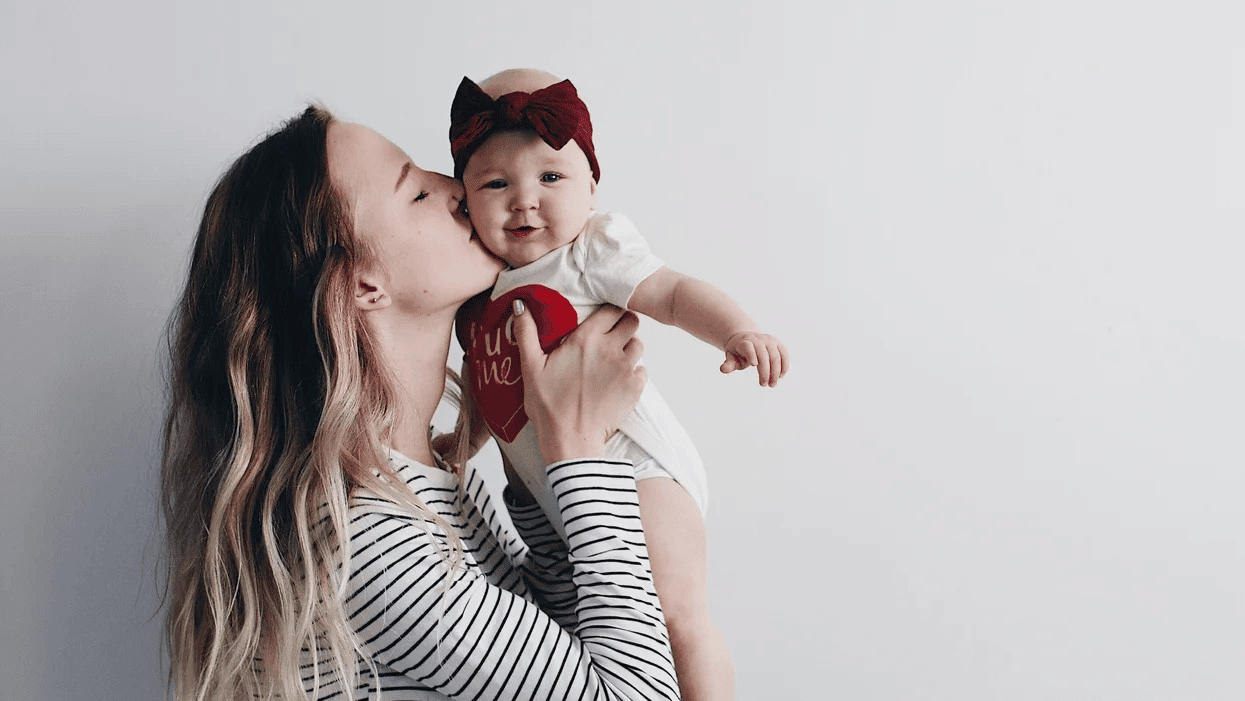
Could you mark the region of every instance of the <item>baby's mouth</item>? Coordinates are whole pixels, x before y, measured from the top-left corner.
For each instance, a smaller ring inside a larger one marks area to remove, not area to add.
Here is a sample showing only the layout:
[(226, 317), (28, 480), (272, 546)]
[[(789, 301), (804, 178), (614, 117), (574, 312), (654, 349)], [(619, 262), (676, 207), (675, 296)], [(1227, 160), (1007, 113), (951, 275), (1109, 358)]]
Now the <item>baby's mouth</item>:
[(525, 238), (529, 236), (534, 232), (538, 230), (536, 227), (526, 225), (519, 227), (505, 229), (508, 233), (517, 238)]

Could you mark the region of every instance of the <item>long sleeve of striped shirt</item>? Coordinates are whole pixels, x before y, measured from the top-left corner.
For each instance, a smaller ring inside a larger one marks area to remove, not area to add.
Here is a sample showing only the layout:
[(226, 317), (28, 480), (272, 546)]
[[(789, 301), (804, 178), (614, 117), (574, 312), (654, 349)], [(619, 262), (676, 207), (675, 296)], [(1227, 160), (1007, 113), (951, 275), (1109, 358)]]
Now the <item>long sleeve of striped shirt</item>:
[[(566, 630), (574, 630), (577, 621), (576, 610), (578, 594), (566, 544), (557, 532), (538, 503), (522, 506), (506, 502), (512, 522), (522, 539), (508, 539), (514, 544), (508, 549), (513, 563), (519, 566), (529, 594), (542, 610)], [(646, 550), (643, 559), (648, 563)]]
[(679, 698), (668, 637), (649, 570), (631, 466), (624, 462), (604, 460), (563, 461), (548, 468), (566, 522), (569, 543), (564, 545), (538, 509), (511, 509), (513, 519), (526, 544), (501, 527), (480, 478), (469, 468), (460, 489), (453, 474), (395, 459), (395, 467), (414, 492), (453, 527), (464, 544), (464, 565), (450, 572), (444, 562), (445, 535), (395, 511), (373, 495), (357, 494), (351, 509), (351, 574), (346, 605), (352, 622), (381, 673), (379, 680), (364, 672), (358, 691), (374, 698), (379, 689), (385, 699), (624, 699), (632, 701)]

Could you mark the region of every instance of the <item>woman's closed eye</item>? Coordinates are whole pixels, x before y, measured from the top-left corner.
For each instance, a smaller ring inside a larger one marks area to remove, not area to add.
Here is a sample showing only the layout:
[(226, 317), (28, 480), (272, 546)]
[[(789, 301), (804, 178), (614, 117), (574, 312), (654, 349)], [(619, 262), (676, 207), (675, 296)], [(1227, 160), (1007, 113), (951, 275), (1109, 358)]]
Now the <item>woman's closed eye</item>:
[(418, 195), (412, 200), (412, 203), (419, 202), (427, 198), (431, 194), (427, 191), (420, 191)]

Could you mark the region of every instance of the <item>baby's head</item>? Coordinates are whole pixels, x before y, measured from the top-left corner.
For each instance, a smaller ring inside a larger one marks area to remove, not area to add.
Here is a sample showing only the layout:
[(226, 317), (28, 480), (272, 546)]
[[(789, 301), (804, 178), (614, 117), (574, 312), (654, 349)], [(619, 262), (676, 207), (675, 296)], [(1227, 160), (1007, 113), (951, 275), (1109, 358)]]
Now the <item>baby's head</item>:
[(488, 249), (514, 267), (522, 266), (577, 238), (596, 203), (596, 183), (600, 176), (592, 143), (590, 116), (571, 84), (545, 72), (531, 69), (511, 69), (485, 79), (477, 86), (464, 77), (451, 110), (451, 146), (455, 163), (455, 175), (464, 181), (467, 207), (475, 229)]

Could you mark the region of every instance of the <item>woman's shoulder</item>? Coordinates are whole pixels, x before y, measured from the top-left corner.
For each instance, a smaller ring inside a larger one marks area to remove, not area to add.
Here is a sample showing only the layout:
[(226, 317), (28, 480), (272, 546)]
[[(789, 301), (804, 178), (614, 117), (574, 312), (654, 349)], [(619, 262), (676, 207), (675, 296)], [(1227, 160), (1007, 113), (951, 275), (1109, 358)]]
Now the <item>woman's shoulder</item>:
[[(499, 520), (483, 477), (469, 464), (458, 474), (453, 473), (443, 462), (441, 467), (432, 467), (407, 459), (394, 451), (389, 463), (396, 477), (402, 481), (402, 494), (365, 485), (355, 488), (351, 493), (348, 505), (351, 523), (365, 521), (370, 524), (382, 519), (394, 517), (410, 520), (420, 520), (403, 497), (411, 495), (416, 503), (429, 511), (431, 516), (438, 517), (453, 525), (460, 525), (478, 518), (495, 531), (499, 526)], [(388, 477), (376, 474), (382, 485), (387, 483)]]
[[(392, 450), (389, 460), (394, 476), (402, 482), (398, 489), (414, 496), (436, 514), (444, 515), (455, 508), (455, 495), (457, 491), (457, 477), (444, 469), (423, 465), (404, 456)], [(351, 492), (348, 502), (349, 513), (352, 521), (370, 516), (383, 517), (387, 516), (410, 517), (409, 508), (398, 503), (393, 493), (381, 488), (393, 479), (376, 470), (375, 475), (378, 484), (356, 486)]]

